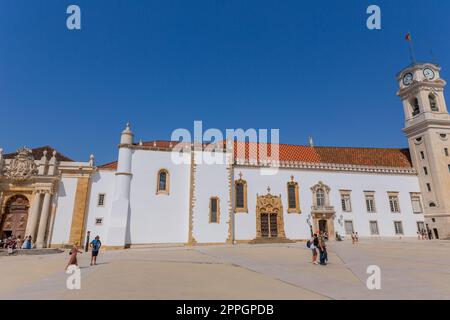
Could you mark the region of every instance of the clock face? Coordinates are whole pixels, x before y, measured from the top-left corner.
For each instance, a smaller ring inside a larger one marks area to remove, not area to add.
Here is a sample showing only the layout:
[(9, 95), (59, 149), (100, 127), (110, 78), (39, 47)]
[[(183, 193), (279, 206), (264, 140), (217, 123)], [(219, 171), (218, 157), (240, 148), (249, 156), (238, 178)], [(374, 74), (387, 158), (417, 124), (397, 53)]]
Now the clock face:
[(403, 84), (406, 85), (410, 85), (413, 81), (413, 74), (411, 73), (407, 73), (403, 78)]
[(425, 68), (423, 71), (424, 76), (429, 80), (430, 80), (434, 79), (435, 75), (435, 74), (433, 70), (429, 68)]

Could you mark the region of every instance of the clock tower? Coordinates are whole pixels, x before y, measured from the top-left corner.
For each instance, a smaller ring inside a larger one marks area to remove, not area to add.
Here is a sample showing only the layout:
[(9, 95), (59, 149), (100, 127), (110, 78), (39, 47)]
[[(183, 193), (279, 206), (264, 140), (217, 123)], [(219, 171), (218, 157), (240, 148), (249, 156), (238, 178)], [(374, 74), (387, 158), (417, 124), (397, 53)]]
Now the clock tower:
[(441, 69), (438, 65), (430, 63), (414, 63), (399, 73), (397, 77), (400, 89), (397, 93), (403, 103), (405, 118), (405, 126), (403, 130), (408, 139), (409, 146), (412, 162), (418, 174), (423, 202), (426, 227), (432, 234), (434, 239), (439, 238), (443, 239), (450, 238), (450, 116), (447, 109), (444, 94), (446, 83), (440, 76)]

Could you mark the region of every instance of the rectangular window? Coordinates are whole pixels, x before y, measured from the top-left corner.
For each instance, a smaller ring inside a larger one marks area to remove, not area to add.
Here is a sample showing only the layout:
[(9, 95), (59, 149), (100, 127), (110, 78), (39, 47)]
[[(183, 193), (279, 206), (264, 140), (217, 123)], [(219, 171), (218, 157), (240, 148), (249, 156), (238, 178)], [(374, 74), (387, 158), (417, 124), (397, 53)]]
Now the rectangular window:
[(105, 202), (105, 194), (98, 194), (98, 200), (97, 205), (100, 206), (104, 206)]
[(377, 221), (370, 221), (370, 229), (371, 235), (379, 235), (379, 233)]
[(394, 194), (390, 194), (389, 197), (389, 199), (390, 209), (392, 213), (399, 213), (400, 211), (398, 195)]
[(353, 222), (349, 220), (348, 220), (346, 221), (345, 222), (345, 231), (347, 235), (351, 235), (354, 231), (353, 224)]
[(445, 156), (449, 157), (449, 153), (448, 148), (444, 148), (444, 150)]
[(450, 173), (450, 163), (448, 166), (449, 171)]
[(431, 192), (431, 187), (430, 183), (428, 183), (426, 184), (428, 192)]
[(395, 230), (395, 234), (398, 235), (403, 235), (403, 231), (402, 222), (400, 221), (395, 221), (394, 224)]
[(341, 201), (342, 211), (346, 212), (350, 212), (352, 211), (351, 206), (351, 199), (350, 192), (346, 192), (348, 191), (344, 192), (341, 192)]
[(428, 175), (428, 172), (427, 167), (423, 167), (424, 173), (426, 175)]
[(98, 225), (102, 225), (103, 219), (104, 218), (95, 218), (95, 224)]
[(425, 156), (423, 151), (420, 152), (421, 158), (421, 159), (425, 159)]
[(219, 223), (219, 200), (217, 197), (214, 197), (210, 198), (210, 223)]
[(366, 206), (367, 210), (368, 213), (372, 213), (376, 212), (375, 201), (375, 197), (374, 193), (365, 193)]
[(413, 211), (413, 213), (417, 213), (415, 214), (421, 213), (423, 212), (421, 202), (420, 196), (417, 194), (411, 194), (411, 199)]

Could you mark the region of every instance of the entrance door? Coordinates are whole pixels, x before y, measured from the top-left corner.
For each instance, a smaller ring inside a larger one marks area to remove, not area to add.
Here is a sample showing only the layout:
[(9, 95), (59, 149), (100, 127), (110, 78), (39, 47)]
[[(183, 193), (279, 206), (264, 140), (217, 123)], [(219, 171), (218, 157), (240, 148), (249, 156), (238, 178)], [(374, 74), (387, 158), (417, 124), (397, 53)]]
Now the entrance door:
[(324, 232), (328, 233), (327, 222), (327, 220), (319, 220), (319, 231), (320, 233), (324, 233)]
[(28, 209), (29, 205), (28, 200), (25, 196), (19, 195), (13, 197), (9, 199), (5, 207), (5, 211), (2, 217), (0, 228), (2, 236), (10, 236), (21, 237), (21, 239), (24, 239), (28, 215)]
[(278, 235), (277, 215), (275, 214), (261, 213), (261, 237), (277, 237)]

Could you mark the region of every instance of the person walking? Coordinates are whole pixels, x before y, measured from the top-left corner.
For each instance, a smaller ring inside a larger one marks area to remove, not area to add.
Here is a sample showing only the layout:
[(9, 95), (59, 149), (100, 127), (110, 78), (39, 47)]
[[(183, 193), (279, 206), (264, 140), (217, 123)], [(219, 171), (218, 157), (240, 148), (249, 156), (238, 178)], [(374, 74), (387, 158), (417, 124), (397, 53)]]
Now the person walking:
[(318, 239), (319, 243), (319, 247), (318, 245), (320, 256), (320, 265), (327, 265), (327, 255), (325, 239), (322, 235)]
[(98, 254), (102, 244), (101, 245), (100, 237), (97, 235), (94, 240), (90, 243), (90, 245), (92, 248), (91, 261), (90, 265), (97, 265), (96, 261), (97, 259)]
[(22, 247), (23, 249), (27, 249), (27, 250), (32, 248), (32, 238), (33, 237), (29, 236), (27, 237), (26, 237)]
[(70, 256), (69, 261), (65, 269), (67, 270), (70, 265), (74, 265), (78, 266), (77, 259), (77, 255), (78, 253), (82, 253), (82, 251), (79, 251), (78, 246), (78, 242), (75, 242), (72, 248), (69, 253)]
[(307, 246), (311, 249), (312, 253), (312, 263), (317, 265), (318, 264), (317, 259), (317, 254), (318, 256), (317, 250), (319, 243), (318, 238), (316, 232), (311, 239), (308, 242)]

